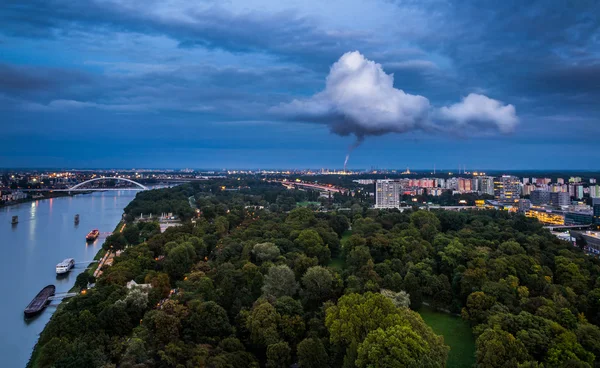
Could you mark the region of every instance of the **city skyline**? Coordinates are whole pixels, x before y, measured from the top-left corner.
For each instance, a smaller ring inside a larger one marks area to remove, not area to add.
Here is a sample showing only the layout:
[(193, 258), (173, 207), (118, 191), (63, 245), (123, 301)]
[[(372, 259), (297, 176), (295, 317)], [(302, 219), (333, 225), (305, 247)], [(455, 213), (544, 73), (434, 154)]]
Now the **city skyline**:
[[(305, 2), (276, 4), (266, 1), (190, 4), (183, 2), (71, 2), (55, 0), (8, 3), (0, 9), (0, 111), (3, 116), (0, 161), (3, 167), (234, 167), (238, 168), (275, 167), (342, 168), (350, 147), (349, 169), (376, 167), (455, 168), (459, 162), (472, 170), (558, 169), (594, 170), (600, 155), (594, 144), (600, 131), (598, 101), (600, 89), (596, 19), (600, 5), (587, 1), (565, 8), (561, 2), (486, 2), (405, 1)], [(339, 91), (354, 91), (342, 98)]]

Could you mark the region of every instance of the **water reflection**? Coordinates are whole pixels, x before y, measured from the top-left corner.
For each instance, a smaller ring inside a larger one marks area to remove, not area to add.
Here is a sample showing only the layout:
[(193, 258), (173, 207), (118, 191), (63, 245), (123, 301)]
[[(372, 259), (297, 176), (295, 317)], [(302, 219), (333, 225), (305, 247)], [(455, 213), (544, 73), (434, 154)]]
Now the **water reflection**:
[[(85, 236), (91, 229), (98, 228), (102, 232), (111, 232), (121, 218), (123, 208), (134, 198), (135, 192), (123, 192), (103, 192), (44, 200), (7, 207), (0, 208), (0, 243), (5, 261), (0, 269), (0, 295), (4, 296), (0, 308), (0, 325), (2, 329), (0, 336), (0, 356), (2, 356), (1, 367), (21, 367), (25, 366), (39, 334), (55, 310), (55, 301), (35, 319), (25, 321), (23, 317), (23, 309), (39, 291), (43, 287), (49, 284), (56, 284), (56, 292), (66, 292), (72, 287), (78, 274), (84, 270), (85, 265), (78, 265), (64, 276), (56, 276), (55, 265), (66, 258), (74, 258), (76, 262), (92, 260), (105, 238), (104, 236), (86, 246)], [(19, 216), (19, 224), (10, 225), (13, 214)], [(80, 213), (80, 224), (74, 224), (74, 215)]]

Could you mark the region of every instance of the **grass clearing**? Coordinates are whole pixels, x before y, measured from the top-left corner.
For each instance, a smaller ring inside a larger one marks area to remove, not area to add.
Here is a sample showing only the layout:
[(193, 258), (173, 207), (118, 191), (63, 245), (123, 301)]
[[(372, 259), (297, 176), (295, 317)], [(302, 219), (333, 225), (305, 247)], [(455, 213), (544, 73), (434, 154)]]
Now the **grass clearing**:
[(437, 311), (424, 305), (418, 312), (426, 323), (432, 328), (435, 333), (443, 336), (445, 342), (450, 348), (447, 364), (447, 368), (471, 368), (475, 362), (475, 340), (471, 328), (467, 322), (456, 316)]
[(345, 243), (349, 238), (352, 234), (352, 230), (347, 230), (342, 234), (341, 241), (342, 247)]
[[(345, 260), (342, 255), (342, 254), (341, 250), (337, 257), (331, 258), (330, 262), (329, 262), (328, 266), (334, 269), (339, 273), (341, 274), (343, 271), (345, 267)], [(342, 235), (340, 242), (342, 249), (348, 238), (352, 235), (352, 231), (350, 230), (346, 230)]]

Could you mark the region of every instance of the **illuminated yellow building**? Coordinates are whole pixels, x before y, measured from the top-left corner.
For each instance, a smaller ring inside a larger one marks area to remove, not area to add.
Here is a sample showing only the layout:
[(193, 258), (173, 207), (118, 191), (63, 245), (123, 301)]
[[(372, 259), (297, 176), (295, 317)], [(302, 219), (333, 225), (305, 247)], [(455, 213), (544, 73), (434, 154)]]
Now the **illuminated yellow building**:
[(525, 216), (529, 217), (536, 218), (541, 222), (546, 224), (557, 225), (564, 225), (564, 216), (559, 214), (548, 212), (531, 210), (525, 211)]

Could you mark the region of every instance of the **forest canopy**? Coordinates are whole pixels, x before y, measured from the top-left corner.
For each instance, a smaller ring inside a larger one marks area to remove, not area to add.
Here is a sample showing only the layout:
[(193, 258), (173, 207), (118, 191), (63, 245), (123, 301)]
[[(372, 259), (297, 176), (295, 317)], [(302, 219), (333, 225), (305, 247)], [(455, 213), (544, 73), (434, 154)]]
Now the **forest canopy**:
[[(600, 367), (600, 261), (550, 234), (536, 220), (501, 211), (485, 210), (464, 212), (372, 210), (363, 198), (343, 198), (350, 211), (321, 211), (297, 205), (315, 195), (259, 182), (235, 182), (239, 190), (226, 191), (219, 188), (232, 185), (231, 181), (189, 184), (141, 193), (125, 210), (128, 232), (107, 238), (105, 249), (125, 249), (111, 267), (106, 267), (93, 288), (61, 305), (41, 335), (29, 365), (35, 367), (289, 367), (445, 367), (449, 349), (442, 337), (435, 334), (416, 312), (424, 303), (445, 313), (458, 314), (472, 326), (476, 341), (476, 365), (482, 367)], [(156, 223), (135, 223), (136, 213), (176, 212), (183, 223), (161, 233)], [(129, 290), (125, 285), (132, 280), (152, 288)]]

